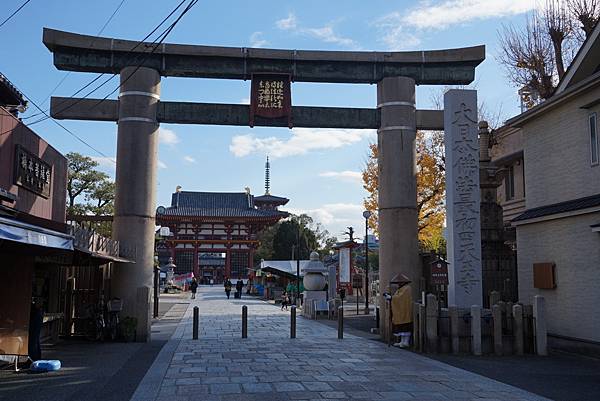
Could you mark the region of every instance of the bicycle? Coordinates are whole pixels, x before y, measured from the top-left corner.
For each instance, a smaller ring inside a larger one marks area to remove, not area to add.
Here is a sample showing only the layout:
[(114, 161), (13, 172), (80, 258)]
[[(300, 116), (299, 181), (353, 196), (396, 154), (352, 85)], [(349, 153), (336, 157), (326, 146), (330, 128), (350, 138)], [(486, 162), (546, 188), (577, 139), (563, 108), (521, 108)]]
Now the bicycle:
[(106, 331), (110, 340), (114, 341), (117, 339), (119, 332), (120, 318), (119, 314), (122, 309), (123, 303), (120, 298), (113, 298), (107, 302), (106, 308), (108, 313), (108, 323)]

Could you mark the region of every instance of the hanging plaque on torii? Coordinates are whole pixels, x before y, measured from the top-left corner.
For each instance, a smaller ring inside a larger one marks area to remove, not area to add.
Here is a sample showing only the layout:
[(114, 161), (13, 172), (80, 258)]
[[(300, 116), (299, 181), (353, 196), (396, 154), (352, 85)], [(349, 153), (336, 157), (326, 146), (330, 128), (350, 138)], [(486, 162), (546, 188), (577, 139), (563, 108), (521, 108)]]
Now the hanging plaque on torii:
[(252, 73), (251, 90), (251, 99), (249, 121), (249, 126), (253, 128), (256, 118), (277, 119), (287, 120), (288, 127), (292, 129), (291, 86), (291, 78), (290, 74)]

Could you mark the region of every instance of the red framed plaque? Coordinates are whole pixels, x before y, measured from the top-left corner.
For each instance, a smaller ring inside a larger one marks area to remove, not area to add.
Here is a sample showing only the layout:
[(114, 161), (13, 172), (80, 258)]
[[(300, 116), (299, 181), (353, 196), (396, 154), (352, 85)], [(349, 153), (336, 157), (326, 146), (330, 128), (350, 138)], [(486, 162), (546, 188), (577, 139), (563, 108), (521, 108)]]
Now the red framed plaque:
[(291, 100), (291, 78), (290, 74), (254, 73), (251, 78), (251, 100), (249, 121), (250, 127), (254, 127), (255, 118), (258, 117), (270, 119), (287, 119), (288, 126), (292, 129)]

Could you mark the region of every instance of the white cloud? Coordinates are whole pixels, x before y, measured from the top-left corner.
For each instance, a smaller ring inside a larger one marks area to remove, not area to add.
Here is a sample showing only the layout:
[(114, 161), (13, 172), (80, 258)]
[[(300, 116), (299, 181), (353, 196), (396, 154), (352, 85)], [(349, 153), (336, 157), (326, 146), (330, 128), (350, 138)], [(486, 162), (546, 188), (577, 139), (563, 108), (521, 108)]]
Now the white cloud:
[(342, 181), (362, 183), (362, 173), (358, 171), (352, 171), (346, 170), (344, 171), (333, 171), (323, 172), (318, 175), (321, 177), (326, 177), (331, 178), (338, 179)]
[(358, 228), (364, 226), (364, 221), (362, 214), (365, 207), (361, 204), (343, 203), (334, 203), (330, 204), (325, 204), (318, 208), (311, 209), (293, 208), (286, 208), (286, 210), (294, 214), (300, 214), (304, 213), (312, 217), (316, 222), (320, 222), (332, 235), (342, 239), (342, 233), (346, 230), (348, 226), (352, 226), (359, 232)]
[(276, 137), (258, 138), (252, 134), (240, 135), (234, 136), (229, 147), (230, 151), (237, 157), (243, 157), (255, 153), (268, 154), (273, 158), (280, 158), (298, 155), (302, 155), (314, 150), (335, 149), (350, 145), (361, 141), (364, 139), (373, 139), (374, 130), (326, 129), (294, 128), (291, 137), (286, 140)]
[(289, 13), (287, 18), (281, 19), (277, 21), (276, 20), (276, 25), (279, 29), (286, 30), (291, 30), (296, 29), (297, 25), (297, 22), (296, 17), (293, 13)]
[(99, 167), (107, 169), (112, 169), (113, 171), (116, 167), (116, 158), (114, 157), (103, 157), (91, 156), (91, 159), (98, 163)]
[(332, 23), (318, 28), (308, 28), (300, 27), (294, 14), (290, 13), (287, 18), (276, 21), (276, 25), (279, 29), (293, 32), (299, 34), (312, 37), (327, 43), (334, 43), (343, 46), (358, 49), (358, 44), (352, 39), (341, 36), (335, 33)]
[(241, 101), (242, 104), (250, 104), (250, 98), (248, 97), (244, 97), (246, 98), (242, 98)]
[(160, 169), (167, 169), (167, 165), (163, 162), (160, 160), (158, 160), (157, 164)]
[(159, 143), (161, 143), (166, 144), (170, 146), (174, 146), (178, 143), (180, 142), (179, 138), (175, 132), (171, 130), (162, 128), (160, 128), (159, 131)]
[(257, 48), (266, 46), (269, 42), (263, 38), (263, 33), (261, 32), (254, 32), (250, 37), (250, 41), (251, 47), (253, 47)]
[(348, 47), (352, 47), (354, 48), (358, 47), (357, 43), (352, 39), (339, 36), (335, 33), (331, 25), (328, 25), (321, 28), (308, 28), (301, 31), (327, 43), (333, 43)]
[(420, 45), (421, 41), (414, 33), (405, 31), (403, 24), (403, 18), (398, 12), (394, 12), (383, 17), (376, 21), (375, 25), (381, 33), (380, 37), (381, 37), (380, 41), (384, 43), (388, 50), (396, 51), (412, 49)]
[(196, 163), (196, 159), (191, 156), (187, 155), (185, 156), (184, 156), (183, 160), (188, 163)]
[(404, 24), (413, 27), (423, 29), (444, 29), (450, 26), (476, 20), (505, 17), (522, 14), (534, 9), (537, 7), (537, 2), (532, 0), (448, 0), (437, 3), (425, 2), (409, 11), (402, 19)]

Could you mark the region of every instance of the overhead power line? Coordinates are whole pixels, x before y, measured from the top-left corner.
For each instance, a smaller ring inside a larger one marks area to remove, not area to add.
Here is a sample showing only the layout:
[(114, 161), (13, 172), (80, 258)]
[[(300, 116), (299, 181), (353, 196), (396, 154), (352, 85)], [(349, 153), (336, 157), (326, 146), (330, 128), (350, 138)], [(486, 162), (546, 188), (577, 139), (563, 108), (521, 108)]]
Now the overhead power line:
[[(120, 2), (95, 36), (100, 36), (122, 7), (126, 0), (121, 0)], [(70, 71), (65, 73), (65, 74), (58, 83), (44, 99), (41, 104), (43, 106), (51, 97), (60, 86), (61, 86), (71, 73)], [(41, 113), (37, 113), (26, 117), (22, 119), (28, 119), (37, 116), (41, 115)], [(94, 41), (93, 40), (90, 46), (93, 46)]]
[[(190, 2), (175, 21), (158, 36), (151, 44), (155, 44), (150, 53), (145, 53), (146, 57), (136, 67), (133, 73), (114, 90), (92, 107), (94, 107), (101, 103), (117, 90), (142, 66), (145, 61), (158, 47), (167, 37), (177, 24), (190, 9), (195, 6), (198, 0), (190, 0)], [(74, 132), (63, 125), (50, 116), (47, 110), (44, 110), (31, 99), (27, 95), (23, 94), (25, 98), (33, 104), (35, 108), (39, 110), (39, 114), (46, 116), (25, 126), (29, 126), (49, 119), (83, 144), (95, 152), (104, 157), (108, 158), (116, 164), (114, 160), (99, 150), (88, 143)], [(155, 32), (177, 11), (186, 0), (182, 0), (176, 8), (156, 27), (143, 39), (135, 45), (131, 52), (136, 48)], [(100, 74), (73, 94), (75, 95), (88, 87), (106, 74)], [(117, 74), (114, 74), (97, 87), (86, 94), (84, 98), (88, 96), (110, 81)], [(0, 133), (0, 136), (6, 134), (13, 129)], [(75, 106), (73, 104), (68, 107)], [(60, 111), (68, 109), (66, 108)], [(156, 43), (159, 38), (160, 40)]]
[[(199, 0), (190, 0), (190, 2), (175, 21), (162, 32), (159, 36), (150, 43), (150, 45), (154, 45), (152, 49), (149, 53), (143, 53), (144, 57), (139, 63), (135, 62), (134, 64), (138, 64), (135, 71), (139, 69), (151, 54), (153, 54), (161, 43), (165, 40), (169, 33), (173, 30), (175, 26), (181, 19)], [(139, 41), (136, 44), (130, 51), (131, 53), (142, 44), (160, 28), (187, 0), (182, 0), (152, 31)], [(57, 111), (58, 114), (71, 108), (94, 93), (113, 79), (117, 74), (115, 73), (99, 85), (74, 102)], [(90, 82), (81, 88), (68, 98), (72, 98), (93, 83), (106, 74), (102, 72)], [(121, 86), (126, 80), (99, 102), (95, 104), (92, 108), (95, 107), (105, 100)], [(42, 117), (28, 125), (32, 125), (46, 120), (49, 117)], [(65, 100), (56, 106), (57, 108), (67, 102)], [(40, 115), (43, 113), (37, 113), (27, 118)], [(138, 59), (140, 55), (133, 55)], [(47, 114), (48, 110), (43, 114)], [(157, 45), (156, 42), (160, 39)]]
[(26, 0), (22, 5), (18, 7), (15, 11), (4, 20), (0, 23), (0, 28), (3, 26), (10, 20), (24, 7), (32, 0)]

